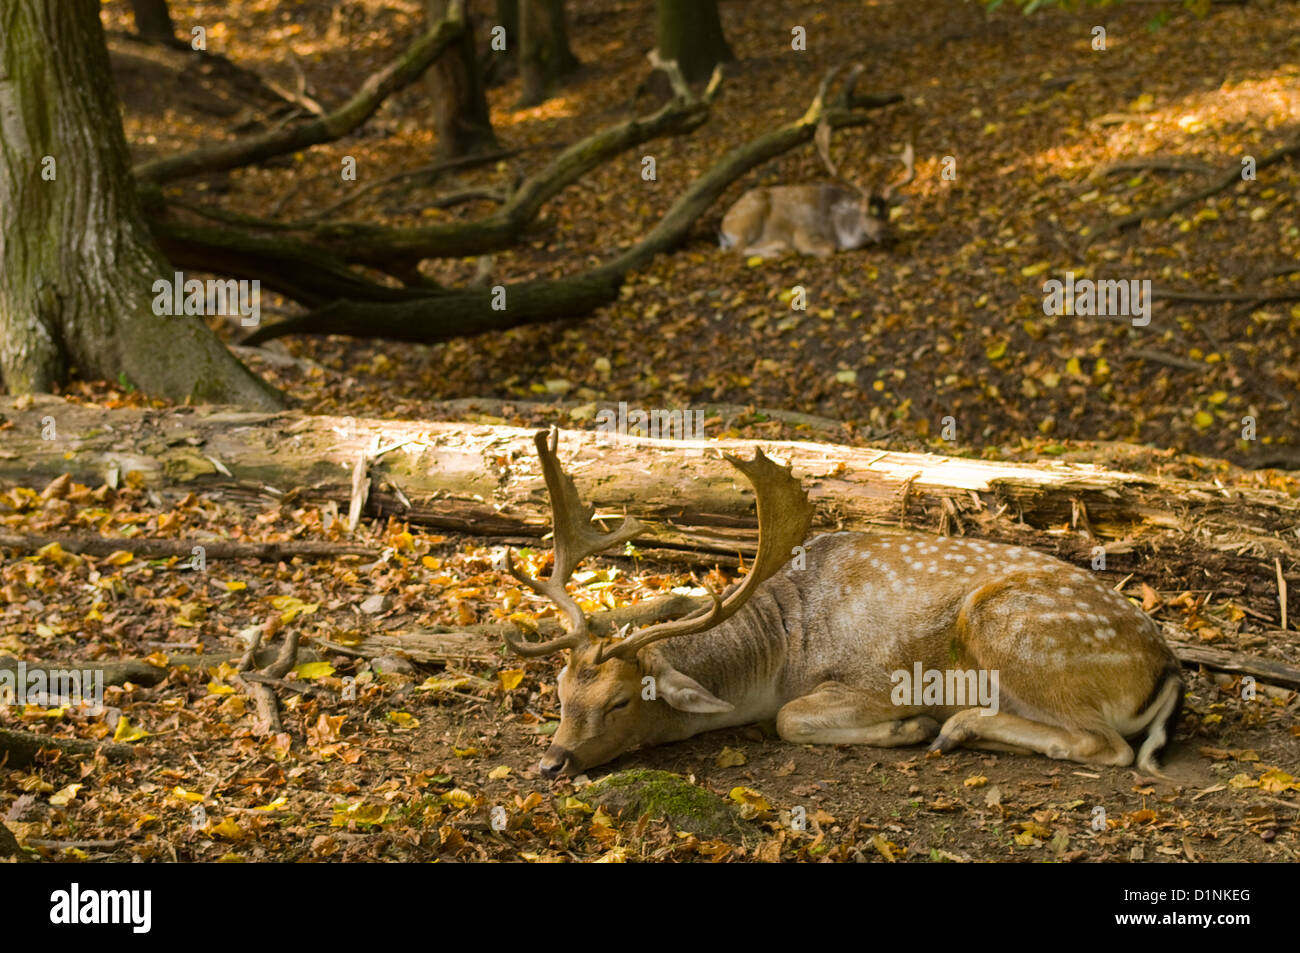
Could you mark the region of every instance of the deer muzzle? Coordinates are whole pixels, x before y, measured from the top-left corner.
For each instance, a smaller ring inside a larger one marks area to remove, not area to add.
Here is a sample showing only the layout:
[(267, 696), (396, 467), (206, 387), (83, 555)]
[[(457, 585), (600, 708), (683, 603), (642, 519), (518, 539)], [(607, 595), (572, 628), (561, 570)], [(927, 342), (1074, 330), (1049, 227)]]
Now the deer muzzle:
[(551, 779), (556, 778), (566, 773), (571, 763), (572, 753), (567, 749), (557, 744), (552, 744), (539, 763), (539, 770), (543, 777)]

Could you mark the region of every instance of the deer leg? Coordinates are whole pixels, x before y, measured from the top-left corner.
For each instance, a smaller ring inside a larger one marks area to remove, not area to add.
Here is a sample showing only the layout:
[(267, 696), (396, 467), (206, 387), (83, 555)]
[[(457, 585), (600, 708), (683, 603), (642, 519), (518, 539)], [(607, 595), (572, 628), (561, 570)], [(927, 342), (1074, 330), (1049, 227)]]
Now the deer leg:
[(772, 240), (759, 244), (751, 245), (742, 252), (745, 257), (773, 258), (783, 254), (789, 247), (787, 243), (781, 240)]
[(866, 744), (881, 747), (891, 747), (917, 744), (933, 737), (938, 728), (937, 720), (925, 715), (899, 718), (897, 708), (891, 705), (881, 706), (866, 695), (837, 682), (824, 682), (811, 693), (792, 700), (782, 707), (777, 716), (777, 729), (781, 738), (789, 742), (811, 744)]
[(796, 229), (793, 236), (793, 243), (796, 250), (802, 254), (813, 255), (819, 257), (827, 257), (834, 254), (839, 248), (836, 244), (824, 238), (810, 234), (804, 230)]
[(1070, 729), (1046, 724), (1004, 712), (986, 715), (981, 708), (965, 709), (950, 717), (931, 746), (931, 750), (946, 752), (968, 741), (1008, 745), (1042, 754), (1055, 759), (1102, 765), (1127, 766), (1135, 760), (1133, 750), (1119, 734), (1107, 726), (1090, 729)]

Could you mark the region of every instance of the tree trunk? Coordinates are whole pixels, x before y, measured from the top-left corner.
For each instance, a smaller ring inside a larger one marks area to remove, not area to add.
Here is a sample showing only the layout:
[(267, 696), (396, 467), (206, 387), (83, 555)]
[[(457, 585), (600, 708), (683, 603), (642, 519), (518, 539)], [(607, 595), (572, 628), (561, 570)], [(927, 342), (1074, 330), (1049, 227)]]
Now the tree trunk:
[(536, 105), (550, 97), (563, 78), (579, 68), (580, 63), (570, 49), (564, 0), (519, 0), (519, 28), (521, 37), (519, 66), (521, 78), (521, 93), (519, 105), (523, 107)]
[(174, 25), (168, 9), (167, 0), (130, 0), (137, 32), (142, 38), (170, 45), (177, 43)]
[(656, 0), (657, 14), (657, 47), (661, 59), (676, 61), (688, 82), (693, 82), (707, 78), (718, 63), (734, 60), (734, 55), (723, 33), (716, 0)]
[[(474, 30), (475, 22), (467, 9), (464, 15), (465, 29), (430, 69), (428, 78), (438, 139), (437, 151), (440, 158), (452, 158), (500, 148), (492, 127), (476, 57)], [(445, 16), (450, 0), (426, 0), (426, 12), (430, 25), (438, 23)]]
[(495, 0), (495, 15), (490, 27), (504, 27), (506, 48), (502, 50), (494, 50), (489, 47), (486, 56), (486, 65), (483, 71), (483, 80), (485, 87), (495, 87), (506, 82), (517, 73), (519, 56), (520, 30), (520, 0)]
[(275, 391), (248, 371), (198, 318), (155, 315), (153, 282), (174, 276), (147, 229), (131, 176), (97, 0), (6, 0), (4, 30), (0, 32), (0, 272), (0, 372), (10, 393), (47, 392), (73, 376), (117, 380), (172, 400), (235, 403), (270, 409), (283, 403)]

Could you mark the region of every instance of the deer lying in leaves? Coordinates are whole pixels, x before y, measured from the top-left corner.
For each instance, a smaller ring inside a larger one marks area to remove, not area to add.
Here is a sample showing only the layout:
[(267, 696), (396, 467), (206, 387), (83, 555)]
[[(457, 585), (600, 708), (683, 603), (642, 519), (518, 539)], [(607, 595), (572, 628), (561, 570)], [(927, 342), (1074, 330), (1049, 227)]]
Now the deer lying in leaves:
[(803, 255), (828, 256), (839, 250), (860, 248), (869, 243), (887, 244), (892, 236), (889, 224), (891, 207), (902, 201), (896, 192), (915, 178), (914, 151), (910, 143), (900, 157), (906, 168), (903, 177), (877, 193), (840, 174), (829, 152), (831, 126), (824, 121), (818, 128), (815, 139), (819, 155), (833, 177), (844, 183), (751, 188), (732, 206), (723, 218), (719, 240), (722, 248), (738, 248), (745, 256), (774, 257), (791, 249)]
[[(570, 653), (557, 681), (562, 720), (540, 765), (544, 777), (578, 773), (633, 749), (683, 739), (705, 731), (775, 718), (781, 739), (798, 743), (898, 746), (931, 741), (931, 750), (947, 751), (959, 745), (1044, 755), (1091, 764), (1128, 766), (1136, 757), (1126, 738), (1142, 736), (1137, 765), (1158, 775), (1156, 756), (1168, 740), (1184, 696), (1179, 664), (1147, 615), (1082, 570), (1022, 547), (920, 534), (831, 533), (805, 543), (813, 508), (793, 474), (757, 451), (752, 461), (726, 456), (754, 487), (760, 533), (758, 552), (740, 585), (689, 617), (648, 626), (622, 638), (596, 638), (565, 583), (582, 559), (636, 537), (642, 527), (631, 517), (609, 532), (598, 528), (558, 461), (556, 432), (535, 438), (553, 511), (555, 564), (549, 579), (533, 579), (516, 568), (506, 551), (506, 567), (515, 579), (556, 603), (567, 620), (565, 635), (543, 643), (506, 639), (521, 656)], [(899, 688), (899, 674), (968, 669), (994, 675), (998, 698), (993, 706), (976, 707), (973, 697), (957, 698)]]

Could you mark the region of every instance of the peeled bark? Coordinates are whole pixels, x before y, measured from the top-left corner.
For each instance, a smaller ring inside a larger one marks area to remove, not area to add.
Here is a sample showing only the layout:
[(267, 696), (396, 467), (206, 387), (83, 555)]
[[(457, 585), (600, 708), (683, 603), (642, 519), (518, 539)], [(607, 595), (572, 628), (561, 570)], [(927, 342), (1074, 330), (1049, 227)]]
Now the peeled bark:
[(133, 183), (96, 0), (6, 0), (0, 40), (0, 275), (0, 372), (10, 393), (47, 392), (73, 376), (121, 381), (172, 400), (235, 403), (265, 408), (282, 405), (279, 394), (247, 370), (197, 318), (155, 315), (153, 282), (174, 275), (146, 228)]
[(719, 63), (733, 61), (735, 57), (723, 33), (716, 0), (657, 0), (657, 46), (660, 57), (666, 61), (676, 61), (688, 82), (694, 82), (708, 76)]
[(579, 68), (580, 64), (570, 47), (566, 19), (565, 0), (519, 0), (521, 93), (519, 105), (523, 107), (533, 106), (549, 98), (564, 78)]
[[(448, 159), (501, 148), (492, 129), (490, 115), (477, 62), (474, 35), (474, 20), (465, 12), (466, 29), (455, 39), (445, 55), (441, 56), (430, 70), (428, 80), (433, 103), (435, 124), (438, 137), (437, 152), (439, 158)], [(451, 4), (448, 0), (426, 0), (427, 17), (431, 24), (444, 19)]]

